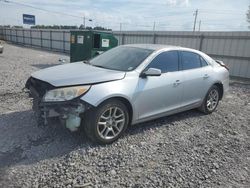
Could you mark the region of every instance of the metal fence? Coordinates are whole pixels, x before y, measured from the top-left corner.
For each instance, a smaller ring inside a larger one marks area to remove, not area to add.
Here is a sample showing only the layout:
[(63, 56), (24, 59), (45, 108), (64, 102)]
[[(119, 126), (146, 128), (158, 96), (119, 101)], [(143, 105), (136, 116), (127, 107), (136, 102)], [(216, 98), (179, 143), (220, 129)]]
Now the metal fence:
[(223, 61), (229, 66), (230, 70), (230, 75), (240, 77), (246, 78), (250, 78), (250, 32), (162, 32), (130, 31), (125, 32), (115, 32), (115, 34), (119, 40), (119, 44), (142, 43), (148, 43), (163, 44), (174, 45), (192, 48), (202, 51), (206, 53), (212, 57)]
[(36, 47), (53, 51), (56, 51), (65, 53), (69, 53), (70, 49), (70, 31), (68, 30), (48, 30), (28, 29), (16, 29), (4, 28), (0, 28), (0, 40), (1, 38), (4, 40), (18, 44), (28, 46)]
[[(203, 51), (214, 58), (224, 61), (230, 67), (230, 75), (245, 78), (250, 78), (250, 32), (182, 32), (158, 31), (154, 32), (146, 31), (124, 31), (120, 32), (116, 31), (114, 33), (119, 41), (119, 44), (144, 43), (162, 44), (175, 45), (192, 48)], [(0, 26), (0, 38), (12, 42), (23, 45), (27, 45), (60, 52), (69, 53), (70, 47), (70, 30), (53, 30), (19, 29), (1, 28)]]

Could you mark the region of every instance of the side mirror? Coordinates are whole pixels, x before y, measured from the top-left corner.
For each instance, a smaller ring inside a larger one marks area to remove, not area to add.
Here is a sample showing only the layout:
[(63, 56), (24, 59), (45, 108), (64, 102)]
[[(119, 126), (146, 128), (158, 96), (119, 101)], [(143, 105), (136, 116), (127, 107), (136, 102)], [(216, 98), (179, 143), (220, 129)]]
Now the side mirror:
[(160, 76), (161, 74), (161, 70), (159, 69), (153, 68), (149, 68), (149, 69), (141, 73), (141, 77), (154, 76)]

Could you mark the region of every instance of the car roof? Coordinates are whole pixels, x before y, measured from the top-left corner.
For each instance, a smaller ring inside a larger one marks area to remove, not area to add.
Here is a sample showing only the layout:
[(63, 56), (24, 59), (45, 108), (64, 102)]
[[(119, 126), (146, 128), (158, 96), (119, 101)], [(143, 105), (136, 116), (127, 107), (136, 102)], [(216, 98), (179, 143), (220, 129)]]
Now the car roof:
[(181, 48), (178, 46), (169, 45), (157, 44), (128, 44), (123, 46), (134, 47), (146, 49), (152, 50), (156, 51), (162, 49), (168, 49), (166, 48), (172, 49)]
[(128, 45), (124, 45), (122, 46), (134, 47), (138, 48), (147, 49), (155, 51), (158, 51), (162, 49), (171, 50), (180, 50), (193, 52), (197, 53), (201, 55), (203, 54), (205, 54), (200, 51), (195, 49), (189, 48), (178, 46), (171, 45), (157, 44), (126, 44)]

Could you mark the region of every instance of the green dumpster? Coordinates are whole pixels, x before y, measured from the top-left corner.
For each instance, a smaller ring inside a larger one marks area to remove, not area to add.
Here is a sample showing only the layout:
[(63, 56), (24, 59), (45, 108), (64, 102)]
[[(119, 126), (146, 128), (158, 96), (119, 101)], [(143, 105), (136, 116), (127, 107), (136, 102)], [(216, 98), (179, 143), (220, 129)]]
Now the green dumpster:
[(92, 58), (118, 45), (118, 41), (111, 32), (93, 31), (89, 31), (85, 30), (87, 31), (71, 31), (70, 44), (70, 62), (74, 62), (91, 59)]

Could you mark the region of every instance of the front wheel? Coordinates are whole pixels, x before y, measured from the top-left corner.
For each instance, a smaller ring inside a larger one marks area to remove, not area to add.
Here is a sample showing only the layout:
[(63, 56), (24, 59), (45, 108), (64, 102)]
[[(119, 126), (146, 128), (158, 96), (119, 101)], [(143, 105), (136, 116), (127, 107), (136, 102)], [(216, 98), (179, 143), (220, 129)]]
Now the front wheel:
[(117, 100), (108, 100), (99, 106), (95, 109), (90, 110), (87, 114), (86, 120), (84, 125), (85, 132), (90, 139), (95, 142), (97, 142), (101, 144), (109, 144), (113, 142), (119, 138), (126, 129), (128, 125), (129, 119), (128, 111), (127, 108), (121, 101)]
[(200, 110), (206, 114), (209, 114), (213, 112), (217, 108), (219, 101), (219, 90), (217, 86), (213, 85), (209, 90), (204, 100), (202, 106), (198, 109)]

